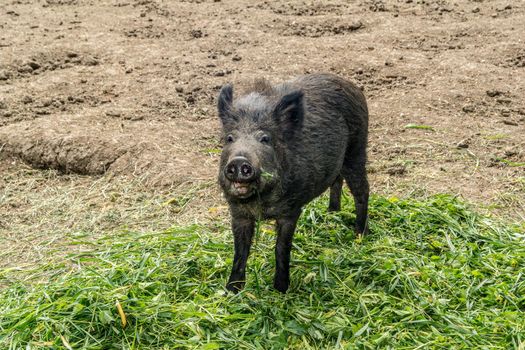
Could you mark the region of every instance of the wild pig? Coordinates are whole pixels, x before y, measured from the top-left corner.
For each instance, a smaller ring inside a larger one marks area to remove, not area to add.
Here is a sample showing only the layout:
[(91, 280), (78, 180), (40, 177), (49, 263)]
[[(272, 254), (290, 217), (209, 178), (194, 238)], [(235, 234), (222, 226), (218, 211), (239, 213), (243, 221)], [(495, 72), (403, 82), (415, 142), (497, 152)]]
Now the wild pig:
[(234, 241), (234, 261), (227, 287), (230, 291), (238, 291), (244, 287), (246, 265), (257, 219), (275, 219), (277, 236), (275, 249), (276, 263), (274, 287), (284, 293), (289, 287), (289, 266), (293, 235), (302, 207), (330, 187), (329, 211), (340, 210), (340, 201), (343, 179), (348, 184), (355, 201), (356, 211), (355, 230), (357, 234), (366, 234), (369, 188), (365, 166), (368, 129), (368, 111), (364, 94), (352, 83), (332, 74), (313, 74), (299, 77), (273, 87), (267, 81), (257, 81), (248, 93), (234, 100), (232, 85), (226, 85), (221, 89), (218, 99), (218, 114), (222, 123), (222, 133), (223, 147), (218, 178), (231, 212)]

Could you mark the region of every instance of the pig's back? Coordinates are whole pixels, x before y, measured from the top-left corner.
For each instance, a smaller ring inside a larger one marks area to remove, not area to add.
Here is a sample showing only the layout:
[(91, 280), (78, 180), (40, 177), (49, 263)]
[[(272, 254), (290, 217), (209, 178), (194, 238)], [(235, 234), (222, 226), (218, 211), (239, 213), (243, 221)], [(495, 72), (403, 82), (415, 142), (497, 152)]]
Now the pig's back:
[(359, 89), (353, 84), (332, 74), (317, 74), (299, 77), (278, 87), (277, 90), (284, 94), (296, 89), (301, 89), (304, 93), (305, 112), (303, 126), (295, 141), (290, 145), (289, 158), (291, 166), (290, 173), (290, 185), (303, 193), (303, 203), (307, 202), (324, 192), (335, 180), (339, 174), (348, 148), (357, 146), (362, 143), (366, 143), (367, 133), (368, 113), (365, 98)]

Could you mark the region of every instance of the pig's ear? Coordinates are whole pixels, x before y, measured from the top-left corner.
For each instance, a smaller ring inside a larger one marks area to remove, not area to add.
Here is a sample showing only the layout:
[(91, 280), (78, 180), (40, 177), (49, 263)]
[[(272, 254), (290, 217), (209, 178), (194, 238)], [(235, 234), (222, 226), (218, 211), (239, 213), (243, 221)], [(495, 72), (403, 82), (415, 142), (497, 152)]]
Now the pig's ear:
[(233, 89), (232, 85), (228, 84), (221, 88), (218, 99), (218, 113), (223, 125), (227, 124), (233, 117), (230, 112), (232, 106), (233, 96)]
[(303, 122), (304, 110), (303, 99), (304, 93), (300, 90), (296, 90), (282, 97), (275, 108), (274, 113), (274, 117), (277, 121), (285, 135), (292, 136), (295, 131), (301, 128)]

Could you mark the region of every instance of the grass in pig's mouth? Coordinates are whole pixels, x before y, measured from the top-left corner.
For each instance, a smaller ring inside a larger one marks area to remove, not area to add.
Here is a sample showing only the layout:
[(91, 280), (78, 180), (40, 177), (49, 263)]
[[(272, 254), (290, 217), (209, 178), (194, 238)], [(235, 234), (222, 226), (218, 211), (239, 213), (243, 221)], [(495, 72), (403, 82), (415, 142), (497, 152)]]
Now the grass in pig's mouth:
[(268, 181), (274, 178), (273, 174), (268, 172), (263, 169), (261, 172), (261, 179), (256, 180), (249, 182), (242, 182), (234, 181), (230, 183), (233, 188), (235, 196), (241, 199), (246, 199), (250, 197), (256, 193), (260, 200), (259, 193), (259, 187), (261, 184), (261, 180), (265, 180)]
[[(14, 276), (11, 270), (0, 270), (0, 349), (36, 348), (149, 348), (258, 349), (285, 348), (294, 349), (385, 348), (415, 348), (522, 349), (524, 344), (525, 276), (522, 270), (525, 265), (525, 223), (509, 224), (492, 217), (480, 215), (455, 197), (443, 195), (417, 199), (372, 197), (370, 203), (370, 226), (372, 234), (357, 243), (352, 228), (355, 219), (353, 204), (345, 194), (341, 212), (327, 213), (328, 197), (324, 196), (307, 205), (298, 223), (292, 254), (291, 287), (285, 296), (273, 289), (275, 231), (272, 226), (261, 224), (257, 244), (252, 247), (246, 289), (236, 295), (225, 294), (224, 287), (229, 274), (233, 255), (233, 238), (228, 224), (220, 222), (147, 233), (124, 232), (103, 237), (94, 242), (89, 241), (90, 250), (70, 255), (62, 261)], [(75, 244), (83, 244), (82, 235)]]
[(266, 171), (262, 170), (261, 175), (262, 178), (266, 180), (268, 180), (273, 179), (274, 175), (273, 174)]

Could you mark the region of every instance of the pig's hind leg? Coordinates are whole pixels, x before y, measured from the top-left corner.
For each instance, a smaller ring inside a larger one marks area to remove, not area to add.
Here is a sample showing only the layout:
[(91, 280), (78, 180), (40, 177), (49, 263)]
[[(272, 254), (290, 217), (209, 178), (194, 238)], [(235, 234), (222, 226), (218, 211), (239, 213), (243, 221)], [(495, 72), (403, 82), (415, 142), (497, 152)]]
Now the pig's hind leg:
[(360, 147), (356, 149), (348, 149), (341, 173), (343, 176), (349, 187), (354, 199), (356, 211), (356, 217), (355, 230), (357, 235), (367, 234), (368, 230), (368, 212), (369, 190), (369, 184), (367, 179), (366, 164), (366, 147)]
[(330, 196), (328, 210), (329, 211), (333, 212), (334, 211), (340, 211), (341, 207), (341, 195), (342, 191), (343, 179), (341, 175), (339, 175), (331, 186), (330, 189)]

